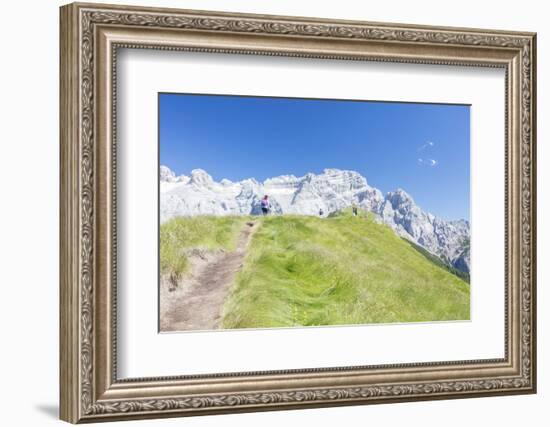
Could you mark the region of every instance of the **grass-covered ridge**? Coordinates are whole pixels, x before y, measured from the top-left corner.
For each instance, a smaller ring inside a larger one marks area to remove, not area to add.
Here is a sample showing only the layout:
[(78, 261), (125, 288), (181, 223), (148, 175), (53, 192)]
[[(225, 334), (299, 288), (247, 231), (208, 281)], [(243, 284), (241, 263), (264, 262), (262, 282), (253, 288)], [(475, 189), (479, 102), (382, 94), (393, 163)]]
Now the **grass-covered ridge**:
[(470, 305), (470, 291), (467, 283), (427, 257), (395, 234), (389, 227), (376, 223), (372, 218), (354, 217), (347, 213), (329, 218), (286, 215), (261, 218), (261, 226), (254, 236), (243, 268), (237, 277), (223, 310), (222, 328), (248, 328), (428, 321), (469, 319)]
[(187, 254), (187, 250), (194, 249), (215, 250), (220, 249), (231, 250), (235, 247), (238, 235), (247, 217), (231, 216), (222, 217), (204, 216), (195, 216), (197, 217), (174, 218), (161, 225), (160, 230), (160, 273), (176, 279), (181, 277), (190, 268)]

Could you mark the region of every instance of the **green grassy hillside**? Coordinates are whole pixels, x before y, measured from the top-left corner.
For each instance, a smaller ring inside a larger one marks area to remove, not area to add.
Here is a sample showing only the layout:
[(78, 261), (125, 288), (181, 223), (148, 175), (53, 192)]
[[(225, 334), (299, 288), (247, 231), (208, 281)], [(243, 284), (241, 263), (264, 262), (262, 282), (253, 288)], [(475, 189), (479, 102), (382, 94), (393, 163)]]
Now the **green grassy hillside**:
[[(396, 235), (389, 227), (377, 223), (370, 217), (354, 217), (346, 212), (329, 218), (287, 215), (252, 218), (259, 226), (251, 241), (242, 269), (237, 275), (223, 308), (222, 328), (253, 328), (450, 320), (469, 320), (470, 302), (469, 284), (453, 274), (441, 264)], [(240, 232), (251, 217), (195, 217), (174, 219), (161, 226), (160, 245), (161, 274), (182, 277), (190, 267), (185, 253), (193, 248), (233, 250)]]
[(263, 218), (261, 227), (254, 236), (244, 267), (238, 276), (223, 310), (223, 328), (287, 327), (294, 326), (426, 321), (469, 319), (470, 305), (469, 284), (431, 260), (395, 234), (391, 229), (366, 217), (353, 217), (348, 213), (330, 218), (323, 218), (284, 215)]
[(175, 218), (161, 225), (160, 230), (160, 270), (161, 274), (177, 278), (181, 277), (189, 268), (189, 264), (186, 252), (193, 248), (208, 250), (224, 249), (229, 250), (233, 249), (236, 243), (238, 234), (246, 221), (246, 217), (239, 217), (235, 216), (225, 217), (197, 216), (198, 217)]

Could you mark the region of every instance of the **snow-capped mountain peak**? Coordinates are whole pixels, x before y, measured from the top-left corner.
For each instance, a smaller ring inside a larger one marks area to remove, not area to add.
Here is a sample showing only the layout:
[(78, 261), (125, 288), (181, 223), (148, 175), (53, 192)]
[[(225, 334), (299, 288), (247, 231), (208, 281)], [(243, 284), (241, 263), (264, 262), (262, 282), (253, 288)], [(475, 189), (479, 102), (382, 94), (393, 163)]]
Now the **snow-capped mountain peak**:
[(174, 172), (172, 170), (165, 166), (160, 166), (159, 174), (160, 174), (159, 178), (162, 186), (162, 183), (187, 183), (190, 181), (190, 177), (184, 175), (176, 176)]
[(165, 166), (161, 165), (159, 170), (160, 176), (160, 181), (163, 182), (175, 182), (176, 178), (175, 174), (172, 170)]
[(201, 186), (206, 186), (210, 185), (214, 183), (213, 178), (205, 171), (201, 169), (195, 169), (191, 171), (191, 177), (190, 184), (195, 184)]

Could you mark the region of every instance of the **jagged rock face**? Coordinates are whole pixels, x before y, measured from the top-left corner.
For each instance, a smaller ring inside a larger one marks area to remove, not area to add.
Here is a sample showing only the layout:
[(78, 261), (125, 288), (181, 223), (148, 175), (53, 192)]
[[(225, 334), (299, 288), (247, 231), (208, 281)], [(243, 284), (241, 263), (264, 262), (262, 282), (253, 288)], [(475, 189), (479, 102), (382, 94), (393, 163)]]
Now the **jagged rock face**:
[(260, 200), (265, 195), (269, 196), (272, 213), (314, 215), (321, 209), (328, 214), (350, 206), (353, 203), (372, 211), (376, 210), (384, 200), (382, 193), (368, 185), (366, 179), (356, 172), (327, 169), (321, 175), (309, 174), (302, 177), (287, 175), (268, 179), (262, 183), (250, 178), (239, 182), (232, 182), (226, 179), (216, 183), (205, 171), (198, 169), (193, 170), (190, 177), (183, 176), (178, 177), (167, 167), (161, 166), (160, 172), (161, 190), (161, 222), (176, 216), (186, 216), (203, 214), (220, 215), (261, 213)]
[(465, 248), (469, 243), (470, 226), (466, 220), (450, 221), (445, 221), (421, 210), (414, 202), (411, 196), (401, 189), (388, 193), (379, 213), (384, 223), (390, 226), (401, 236), (411, 240), (438, 256), (447, 263), (462, 271), (469, 272), (469, 248), (466, 252)]
[(167, 167), (165, 166), (160, 166), (160, 182), (163, 183), (174, 183), (179, 182), (188, 183), (190, 180), (190, 178), (184, 175), (182, 175), (178, 177), (176, 177), (175, 173)]
[(467, 272), (471, 271), (470, 270), (470, 251), (469, 247), (466, 247), (452, 262), (453, 267), (454, 267), (459, 270)]
[(176, 180), (176, 176), (174, 172), (167, 167), (162, 165), (161, 164), (159, 172), (160, 176), (160, 182), (175, 182)]
[(264, 195), (268, 195), (271, 206), (271, 213), (282, 214), (318, 215), (320, 208), (326, 214), (338, 211), (354, 204), (363, 209), (372, 212), (400, 235), (422, 246), (459, 270), (469, 272), (470, 264), (469, 241), (470, 226), (466, 220), (446, 221), (422, 210), (404, 190), (399, 189), (384, 196), (379, 190), (368, 185), (366, 178), (354, 171), (326, 169), (320, 174), (308, 174), (302, 177), (287, 175), (271, 178), (260, 183), (251, 178), (238, 182), (232, 182), (226, 179), (216, 183), (204, 170), (194, 169), (189, 177), (183, 175), (178, 177), (167, 167), (160, 166), (160, 211), (161, 223), (175, 216), (210, 215), (261, 215), (260, 201)]

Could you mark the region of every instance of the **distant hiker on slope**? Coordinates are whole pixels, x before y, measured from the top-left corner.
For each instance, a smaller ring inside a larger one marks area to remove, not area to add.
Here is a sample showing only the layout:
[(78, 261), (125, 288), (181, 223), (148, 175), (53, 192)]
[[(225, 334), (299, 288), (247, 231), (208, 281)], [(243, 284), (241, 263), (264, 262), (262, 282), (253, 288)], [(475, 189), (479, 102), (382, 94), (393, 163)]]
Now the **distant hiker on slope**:
[(268, 195), (264, 195), (263, 199), (261, 201), (261, 208), (263, 215), (267, 215), (269, 213), (270, 207), (270, 203), (268, 197)]
[(323, 209), (321, 207), (319, 211), (319, 216), (322, 217), (323, 217), (324, 213)]
[(357, 216), (358, 214), (358, 210), (356, 205), (354, 203), (352, 206), (352, 212), (353, 216)]

